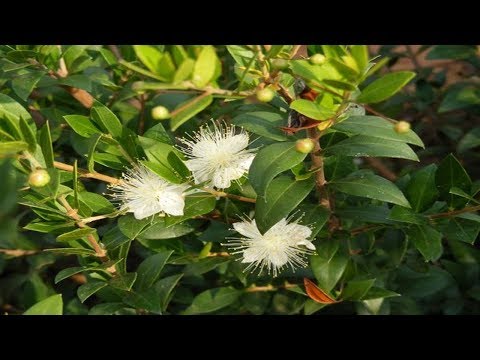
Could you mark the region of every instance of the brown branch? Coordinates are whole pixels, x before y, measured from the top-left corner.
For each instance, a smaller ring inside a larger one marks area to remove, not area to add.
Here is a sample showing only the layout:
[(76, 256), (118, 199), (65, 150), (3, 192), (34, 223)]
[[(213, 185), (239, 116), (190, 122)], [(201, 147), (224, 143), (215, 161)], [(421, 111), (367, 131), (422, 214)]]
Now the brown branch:
[(378, 173), (384, 177), (385, 178), (391, 181), (396, 181), (398, 178), (398, 176), (377, 158), (367, 157), (363, 158), (368, 162), (371, 167), (378, 171)]
[(292, 284), (287, 282), (283, 285), (277, 286), (275, 286), (271, 284), (264, 286), (251, 286), (245, 289), (245, 292), (260, 292), (275, 291), (279, 289), (285, 289), (292, 288), (300, 285), (298, 284)]
[(0, 253), (2, 253), (9, 256), (18, 257), (32, 255), (36, 254), (40, 251), (36, 250), (32, 250), (14, 249), (0, 249)]
[(312, 169), (318, 169), (315, 173), (315, 178), (316, 188), (319, 194), (319, 204), (326, 208), (326, 209), (331, 210), (331, 206), (327, 189), (325, 188), (326, 183), (324, 171), (324, 167), (323, 158), (320, 154), (321, 149), (319, 141), (321, 134), (316, 128), (311, 128), (307, 130), (309, 138), (314, 141), (315, 146), (313, 150), (310, 155), (312, 162)]
[(237, 195), (226, 193), (222, 191), (217, 191), (212, 189), (206, 188), (202, 188), (202, 190), (211, 194), (217, 197), (225, 197), (238, 200), (240, 201), (252, 203), (256, 203), (256, 199), (252, 198), (249, 198)]
[[(122, 180), (106, 175), (98, 173), (97, 172), (91, 173), (84, 169), (78, 169), (79, 176), (82, 177), (87, 178), (91, 178), (106, 182), (111, 184), (116, 185), (122, 182)], [(74, 170), (73, 166), (61, 162), (55, 161), (54, 160), (54, 164), (55, 168), (66, 171), (73, 172)]]
[(456, 210), (440, 213), (429, 215), (428, 214), (429, 219), (446, 218), (457, 215), (465, 213), (472, 212), (480, 211), (480, 205), (476, 205), (478, 206), (474, 206), (463, 208), (465, 209)]
[(373, 114), (383, 118), (386, 120), (387, 120), (393, 124), (397, 123), (396, 122), (396, 121), (390, 118), (382, 113), (377, 111), (369, 106), (365, 104), (361, 105), (368, 111)]
[[(67, 215), (71, 218), (76, 221), (77, 226), (80, 228), (84, 228), (88, 227), (82, 222), (82, 220), (78, 214), (76, 209), (72, 208), (66, 199), (64, 195), (61, 195), (58, 199), (61, 204), (65, 209), (67, 211)], [(101, 258), (103, 262), (107, 261), (106, 256), (106, 251), (101, 248), (94, 236), (91, 234), (86, 237), (88, 241), (95, 251), (97, 257)]]

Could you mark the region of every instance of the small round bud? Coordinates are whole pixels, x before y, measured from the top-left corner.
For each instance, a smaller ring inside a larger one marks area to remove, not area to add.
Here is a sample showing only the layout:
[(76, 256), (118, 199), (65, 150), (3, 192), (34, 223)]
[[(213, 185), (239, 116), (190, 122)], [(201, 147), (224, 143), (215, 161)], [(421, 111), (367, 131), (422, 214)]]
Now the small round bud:
[(322, 54), (318, 53), (313, 55), (312, 55), (309, 60), (310, 60), (310, 63), (314, 65), (321, 65), (325, 63), (326, 59), (326, 57)]
[(29, 177), (28, 181), (30, 186), (37, 187), (43, 187), (47, 185), (50, 181), (50, 176), (48, 172), (44, 169), (35, 169), (29, 176)]
[(171, 115), (169, 111), (166, 107), (162, 106), (157, 106), (153, 108), (151, 114), (152, 114), (152, 118), (156, 120), (165, 120), (171, 117)]
[(304, 154), (312, 152), (315, 146), (315, 144), (312, 139), (306, 138), (305, 139), (301, 139), (297, 140), (295, 145), (296, 151), (297, 151)]
[(271, 65), (273, 69), (279, 70), (283, 70), (287, 68), (289, 64), (288, 61), (289, 60), (278, 58), (276, 59), (272, 59), (271, 61)]
[(400, 121), (395, 124), (394, 129), (397, 133), (402, 134), (406, 133), (410, 130), (411, 126), (409, 122), (404, 121)]
[(265, 89), (257, 90), (256, 92), (256, 96), (259, 101), (264, 102), (269, 102), (274, 99), (275, 93), (272, 89), (268, 88), (263, 88)]

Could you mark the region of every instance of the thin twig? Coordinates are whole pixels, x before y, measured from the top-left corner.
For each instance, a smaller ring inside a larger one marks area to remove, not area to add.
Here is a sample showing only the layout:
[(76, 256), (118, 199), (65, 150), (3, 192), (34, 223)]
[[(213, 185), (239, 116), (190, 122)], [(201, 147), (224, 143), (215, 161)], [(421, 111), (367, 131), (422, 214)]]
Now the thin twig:
[[(78, 173), (80, 177), (97, 179), (98, 180), (106, 182), (111, 184), (116, 185), (122, 182), (122, 180), (106, 175), (95, 172), (91, 173), (84, 169), (78, 169)], [(74, 170), (73, 166), (61, 162), (55, 161), (54, 160), (54, 164), (55, 168), (66, 171), (73, 172)]]
[(38, 250), (34, 250), (14, 249), (0, 249), (0, 253), (2, 253), (9, 256), (18, 257), (30, 255), (33, 255), (39, 253), (39, 251)]
[(254, 285), (249, 287), (245, 289), (245, 292), (262, 292), (275, 291), (279, 289), (286, 289), (296, 287), (300, 285), (298, 284), (292, 284), (287, 282), (284, 284), (279, 286), (275, 286), (271, 284), (264, 286), (256, 286)]
[(379, 174), (383, 176), (385, 178), (391, 181), (396, 181), (398, 178), (398, 176), (384, 164), (379, 159), (370, 157), (365, 157), (364, 159), (368, 162), (371, 167), (377, 170)]
[(249, 198), (237, 195), (226, 193), (222, 191), (217, 191), (212, 189), (206, 188), (202, 188), (202, 190), (211, 194), (217, 197), (225, 197), (238, 200), (240, 201), (252, 203), (256, 203), (256, 199), (252, 198)]

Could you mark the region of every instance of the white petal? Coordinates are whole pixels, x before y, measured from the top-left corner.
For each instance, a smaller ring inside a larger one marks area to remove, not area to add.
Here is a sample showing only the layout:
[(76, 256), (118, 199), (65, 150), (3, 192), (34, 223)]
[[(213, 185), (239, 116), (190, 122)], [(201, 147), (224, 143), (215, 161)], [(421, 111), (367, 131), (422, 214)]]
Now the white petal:
[(243, 150), (248, 146), (249, 141), (249, 137), (246, 133), (242, 133), (232, 136), (233, 137), (228, 137), (222, 140), (220, 146), (219, 147), (233, 154), (239, 152)]
[(170, 215), (177, 216), (182, 216), (184, 213), (184, 208), (185, 204), (183, 196), (177, 194), (173, 192), (165, 192), (160, 198), (159, 202), (164, 212)]
[(289, 223), (285, 228), (285, 234), (288, 234), (288, 236), (293, 242), (297, 242), (306, 239), (311, 236), (312, 232), (312, 231), (309, 227), (295, 223)]
[(274, 237), (278, 236), (280, 237), (284, 237), (285, 233), (285, 229), (287, 225), (287, 221), (286, 218), (283, 218), (269, 229), (265, 234), (265, 237)]
[(269, 254), (269, 259), (271, 263), (277, 267), (280, 267), (284, 265), (288, 262), (288, 257), (287, 253), (278, 251)]
[(136, 207), (129, 211), (134, 213), (134, 217), (139, 220), (146, 218), (155, 214), (163, 210), (159, 203), (149, 203), (151, 204), (146, 204), (140, 207)]
[(239, 233), (248, 238), (255, 239), (261, 239), (262, 237), (261, 233), (259, 231), (255, 222), (255, 220), (252, 220), (252, 222), (245, 221), (241, 222), (237, 222), (233, 224), (234, 229)]
[(313, 243), (308, 240), (303, 240), (299, 241), (295, 244), (298, 246), (302, 245), (311, 250), (316, 250), (316, 248)]

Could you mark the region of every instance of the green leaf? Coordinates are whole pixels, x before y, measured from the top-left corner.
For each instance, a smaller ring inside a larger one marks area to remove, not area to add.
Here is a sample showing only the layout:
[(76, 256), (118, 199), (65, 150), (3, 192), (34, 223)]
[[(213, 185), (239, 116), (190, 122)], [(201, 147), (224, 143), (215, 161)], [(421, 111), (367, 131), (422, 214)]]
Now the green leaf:
[(105, 214), (114, 213), (115, 209), (114, 205), (104, 197), (96, 193), (83, 191), (79, 193), (79, 199), (85, 203), (94, 213), (101, 214)]
[(368, 292), (372, 287), (376, 279), (370, 279), (366, 280), (355, 280), (349, 281), (342, 292), (341, 297), (343, 300), (347, 300), (356, 301), (361, 300)]
[(11, 141), (9, 142), (0, 142), (0, 155), (4, 155), (17, 153), (28, 149), (29, 146), (27, 142), (21, 141)]
[(321, 106), (316, 103), (315, 102), (303, 99), (299, 99), (294, 101), (290, 104), (290, 108), (306, 116), (316, 120), (325, 120), (331, 118), (335, 115), (335, 111)]
[(145, 132), (143, 136), (153, 140), (155, 140), (159, 142), (171, 145), (173, 145), (173, 144), (172, 140), (162, 124), (160, 123), (159, 123), (154, 126), (150, 128)]
[(199, 215), (207, 214), (208, 213), (215, 209), (216, 204), (216, 200), (214, 196), (208, 193), (195, 193), (194, 195), (185, 197), (184, 216), (171, 216), (167, 217), (165, 222), (167, 226), (171, 226)]
[(102, 242), (105, 246), (108, 251), (111, 251), (116, 249), (120, 246), (125, 244), (132, 241), (131, 240), (121, 232), (118, 226), (115, 226), (104, 234), (102, 238)]
[(368, 46), (364, 45), (352, 45), (350, 48), (350, 52), (356, 63), (362, 73), (368, 64), (369, 57), (368, 50)]
[(54, 280), (55, 284), (56, 284), (63, 280), (72, 276), (73, 275), (83, 272), (90, 268), (81, 266), (79, 267), (75, 267), (67, 268), (62, 270), (56, 275)]
[(91, 109), (91, 116), (96, 123), (107, 133), (111, 134), (115, 138), (120, 138), (122, 134), (122, 125), (120, 121), (117, 117), (112, 111), (102, 104), (97, 101)]
[(151, 287), (159, 277), (161, 272), (163, 268), (167, 262), (173, 251), (165, 251), (152, 255), (147, 258), (138, 266), (137, 271), (137, 280), (135, 284), (135, 289), (139, 291), (145, 290)]
[(424, 145), (421, 139), (411, 129), (407, 133), (401, 134), (397, 133), (394, 129), (394, 125), (387, 120), (376, 116), (352, 116), (332, 127), (333, 129), (357, 135), (364, 135), (377, 138), (384, 139), (388, 141), (397, 141), (399, 142), (413, 144), (424, 148)]
[(409, 81), (415, 77), (415, 73), (408, 71), (402, 71), (400, 72), (389, 73), (376, 80), (370, 84), (362, 91), (360, 95), (356, 100), (360, 103), (375, 103), (380, 102), (387, 99), (392, 96), (405, 86)]
[(185, 276), (198, 276), (210, 271), (227, 262), (231, 260), (224, 257), (208, 257), (206, 258), (200, 259), (196, 262), (191, 263), (186, 266), (183, 272)]
[(480, 91), (477, 86), (468, 83), (464, 83), (457, 86), (453, 86), (448, 89), (438, 109), (438, 113), (442, 113), (454, 110), (468, 108), (474, 105), (480, 105)]
[(398, 293), (385, 289), (373, 286), (372, 286), (362, 298), (362, 300), (369, 300), (386, 298), (400, 296)]
[(144, 240), (151, 240), (170, 239), (179, 237), (187, 234), (193, 231), (195, 229), (186, 222), (177, 224), (168, 227), (164, 218), (158, 218), (154, 224), (143, 231), (139, 237), (139, 239)]
[(137, 277), (137, 272), (132, 272), (134, 273), (129, 273), (119, 274), (111, 279), (108, 284), (112, 286), (112, 287), (127, 291), (131, 290), (135, 282)]
[(435, 181), (441, 196), (446, 199), (449, 205), (455, 207), (461, 207), (465, 205), (467, 201), (465, 199), (461, 198), (456, 195), (450, 194), (450, 190), (452, 187), (456, 187), (466, 192), (469, 192), (472, 183), (470, 177), (462, 166), (452, 154), (447, 155), (439, 165), (435, 177)]
[(396, 221), (401, 222), (420, 225), (426, 224), (427, 218), (421, 215), (416, 213), (410, 209), (400, 206), (395, 205), (392, 209), (388, 218), (388, 219)]
[(61, 294), (55, 294), (37, 303), (25, 311), (24, 315), (63, 315), (63, 302)]
[(125, 304), (121, 302), (113, 302), (111, 303), (104, 303), (96, 305), (90, 309), (89, 313), (87, 314), (92, 315), (112, 315), (116, 313), (118, 311), (125, 309)]
[(375, 137), (363, 135), (355, 135), (328, 148), (324, 151), (329, 154), (358, 157), (362, 156), (402, 158), (416, 161), (420, 161), (415, 153), (407, 144), (396, 141), (392, 141)]
[(259, 197), (255, 207), (255, 218), (260, 232), (265, 233), (271, 227), (294, 210), (312, 190), (315, 184), (312, 178), (302, 181), (296, 181), (286, 176), (280, 176), (272, 181), (268, 186), (264, 197)]
[(462, 153), (473, 148), (480, 146), (480, 127), (476, 127), (465, 134), (459, 142), (457, 148), (458, 153)]
[(427, 55), (427, 59), (431, 60), (442, 59), (451, 59), (456, 60), (465, 59), (471, 57), (476, 56), (476, 46), (464, 45), (436, 45), (431, 49)]
[(447, 228), (445, 231), (445, 236), (450, 240), (460, 241), (468, 243), (473, 245), (478, 236), (480, 229), (480, 222), (478, 221), (466, 219), (458, 217), (451, 218)]
[(185, 315), (201, 314), (206, 313), (212, 312), (223, 308), (235, 302), (240, 296), (242, 292), (233, 288), (229, 287), (221, 287), (223, 288), (218, 288), (207, 290), (201, 293), (195, 297), (192, 303), (184, 312)]
[(215, 68), (217, 59), (217, 55), (213, 46), (204, 46), (201, 51), (196, 61), (194, 66), (192, 80), (196, 87), (202, 88), (208, 84), (213, 78), (215, 72)]
[(275, 112), (259, 111), (241, 113), (233, 118), (232, 121), (235, 125), (240, 126), (249, 131), (258, 135), (277, 141), (286, 141), (287, 139), (285, 133), (279, 128), (286, 125), (285, 116)]
[(247, 67), (251, 60), (255, 55), (253, 51), (249, 49), (245, 46), (233, 45), (229, 45), (227, 46), (226, 46), (228, 51), (235, 61), (238, 64), (244, 67)]
[(428, 208), (438, 197), (438, 191), (435, 184), (435, 174), (437, 170), (437, 166), (435, 164), (431, 164), (414, 173), (406, 188), (405, 193), (407, 198), (412, 206), (412, 209), (416, 212), (420, 212)]
[(28, 148), (30, 152), (35, 152), (37, 143), (35, 134), (32, 129), (28, 124), (26, 120), (22, 117), (20, 117), (19, 120), (19, 126), (22, 133), (23, 137), (28, 144)]
[(57, 241), (68, 241), (80, 239), (89, 235), (96, 233), (96, 229), (92, 228), (81, 228), (63, 234), (57, 237)]
[(267, 146), (259, 151), (253, 161), (249, 171), (249, 179), (252, 186), (258, 195), (259, 196), (265, 196), (266, 190), (268, 186), (275, 176), (293, 167), (305, 159), (306, 155), (295, 150), (295, 142), (284, 142)]
[(169, 82), (171, 82), (175, 73), (176, 68), (171, 56), (168, 52), (165, 52), (159, 62), (157, 73), (159, 76), (163, 77)]
[(158, 74), (159, 66), (160, 61), (163, 56), (162, 52), (154, 46), (146, 45), (134, 45), (133, 48), (138, 59), (154, 74)]
[(44, 249), (44, 251), (55, 253), (59, 253), (71, 255), (92, 256), (96, 256), (96, 255), (95, 251), (89, 249), (79, 248), (54, 248), (50, 249)]
[(66, 228), (70, 228), (75, 227), (75, 222), (73, 221), (68, 222), (58, 221), (51, 221), (39, 222), (35, 220), (34, 221), (30, 223), (23, 227), (24, 229), (38, 232), (47, 233), (51, 233), (57, 230)]
[(303, 216), (301, 219), (300, 223), (304, 225), (308, 226), (312, 229), (311, 239), (314, 239), (315, 237), (327, 222), (331, 213), (324, 207), (320, 205), (302, 204), (298, 209)]
[(89, 138), (93, 135), (101, 132), (90, 120), (88, 117), (80, 115), (67, 115), (63, 116), (65, 120), (72, 129), (80, 136)]
[(173, 79), (173, 84), (176, 84), (180, 83), (185, 80), (189, 79), (193, 72), (194, 66), (195, 66), (195, 62), (193, 59), (187, 58), (180, 65), (176, 71), (176, 72)]
[(397, 186), (388, 180), (373, 174), (354, 174), (348, 176), (348, 177), (330, 182), (330, 186), (339, 191), (352, 195), (379, 200), (411, 208), (410, 204), (403, 194), (397, 187)]
[(94, 167), (95, 161), (95, 151), (97, 146), (99, 142), (102, 137), (102, 134), (98, 133), (97, 134), (93, 134), (89, 139), (89, 150), (87, 156), (87, 167), (89, 172), (94, 173), (95, 171)]
[(320, 288), (328, 293), (333, 289), (342, 276), (348, 264), (348, 257), (343, 252), (339, 251), (339, 239), (321, 239), (323, 240), (316, 245), (317, 255), (311, 257), (310, 260), (312, 270)]
[(358, 71), (347, 65), (341, 61), (335, 58), (330, 58), (329, 61), (330, 65), (331, 65), (345, 78), (349, 80), (353, 80), (358, 77), (359, 74)]
[(137, 309), (142, 309), (154, 314), (162, 314), (161, 304), (158, 300), (158, 296), (153, 288), (150, 288), (140, 292), (127, 292), (122, 299), (123, 302)]
[(453, 186), (450, 190), (450, 194), (452, 194), (457, 195), (469, 200), (470, 201), (475, 203), (480, 204), (480, 202), (478, 201), (470, 195), (458, 188), (454, 187)]
[(166, 310), (172, 296), (172, 292), (180, 280), (183, 276), (183, 274), (177, 274), (162, 279), (156, 282), (154, 286), (155, 291), (159, 298), (159, 303), (160, 301), (162, 311)]
[(41, 127), (39, 138), (40, 144), (47, 168), (54, 168), (54, 155), (50, 130), (49, 123), (48, 119), (42, 128)]
[(91, 280), (90, 280), (85, 284), (81, 285), (77, 290), (77, 295), (80, 300), (82, 303), (94, 294), (100, 290), (108, 285), (108, 283), (103, 281)]
[(44, 75), (44, 71), (31, 71), (27, 73), (16, 77), (12, 81), (12, 90), (16, 93), (18, 97), (24, 101), (29, 97), (36, 85)]
[(406, 231), (408, 238), (414, 245), (421, 254), (422, 254), (426, 261), (434, 261), (438, 259), (441, 255), (443, 251), (442, 242), (442, 234), (430, 226), (426, 225), (420, 226), (414, 225)]
[(177, 130), (180, 126), (193, 117), (205, 109), (211, 104), (213, 100), (213, 96), (207, 93), (203, 93), (197, 97), (188, 100), (178, 105), (172, 113), (172, 117), (170, 123), (172, 131)]
[(132, 214), (127, 214), (127, 215), (120, 217), (118, 221), (118, 226), (121, 232), (130, 239), (134, 239), (138, 237), (138, 236), (152, 221), (151, 217), (140, 220), (136, 219)]
[(354, 220), (360, 220), (363, 222), (375, 223), (384, 224), (393, 224), (394, 222), (388, 219), (390, 211), (387, 205), (379, 206), (373, 205), (367, 204), (369, 205), (363, 205), (360, 207), (355, 207), (351, 206), (336, 210), (336, 213), (342, 218)]

